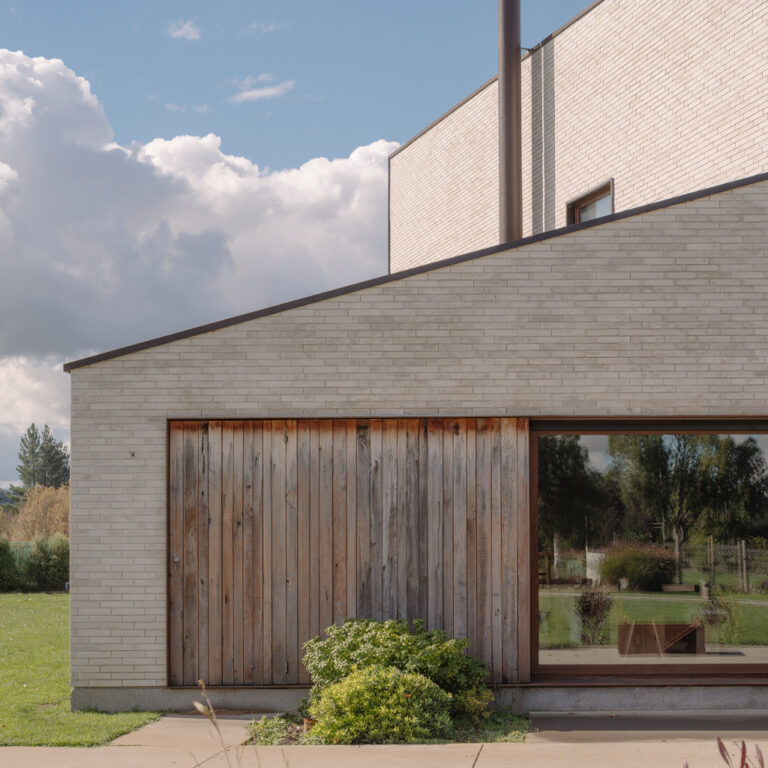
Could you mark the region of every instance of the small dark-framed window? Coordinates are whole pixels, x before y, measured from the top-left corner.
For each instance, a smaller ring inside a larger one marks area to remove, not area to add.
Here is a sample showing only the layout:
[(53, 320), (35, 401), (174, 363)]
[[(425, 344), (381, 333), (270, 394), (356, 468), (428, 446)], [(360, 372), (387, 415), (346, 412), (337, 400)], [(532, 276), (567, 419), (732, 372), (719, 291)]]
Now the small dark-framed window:
[(573, 224), (588, 221), (612, 214), (614, 210), (614, 181), (613, 178), (584, 194), (572, 200), (567, 203), (567, 224)]

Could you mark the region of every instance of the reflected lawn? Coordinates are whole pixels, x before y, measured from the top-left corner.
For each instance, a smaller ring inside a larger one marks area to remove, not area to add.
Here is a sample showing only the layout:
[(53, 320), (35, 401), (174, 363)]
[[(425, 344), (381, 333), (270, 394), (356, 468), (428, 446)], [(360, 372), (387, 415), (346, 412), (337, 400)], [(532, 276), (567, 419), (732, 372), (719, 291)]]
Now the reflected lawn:
[[(613, 603), (610, 614), (606, 644), (613, 645), (617, 643), (617, 624), (629, 621), (639, 623), (689, 623), (696, 619), (701, 620), (709, 602), (699, 597), (682, 597), (676, 594), (655, 592), (651, 593), (612, 593)], [(731, 622), (712, 626), (705, 623), (707, 644), (768, 645), (768, 596), (730, 594), (724, 597), (734, 617)], [(578, 591), (554, 586), (550, 591), (542, 588), (539, 593), (540, 633), (539, 648), (564, 648), (581, 646), (575, 608)]]

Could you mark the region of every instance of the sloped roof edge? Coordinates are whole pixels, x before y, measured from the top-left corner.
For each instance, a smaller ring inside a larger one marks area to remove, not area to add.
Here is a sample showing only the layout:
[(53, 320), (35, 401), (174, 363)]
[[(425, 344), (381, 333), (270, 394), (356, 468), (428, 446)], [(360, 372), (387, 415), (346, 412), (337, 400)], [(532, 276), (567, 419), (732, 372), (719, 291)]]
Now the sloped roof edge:
[(590, 221), (571, 225), (514, 241), (460, 255), (323, 292), (159, 337), (65, 363), (63, 368), (65, 372), (154, 347), (301, 307), (384, 284), (401, 280), (416, 275), (501, 252), (515, 249), (534, 243), (556, 238), (573, 232), (600, 226), (605, 224), (722, 193), (768, 180), (768, 172), (766, 172), (619, 212)]

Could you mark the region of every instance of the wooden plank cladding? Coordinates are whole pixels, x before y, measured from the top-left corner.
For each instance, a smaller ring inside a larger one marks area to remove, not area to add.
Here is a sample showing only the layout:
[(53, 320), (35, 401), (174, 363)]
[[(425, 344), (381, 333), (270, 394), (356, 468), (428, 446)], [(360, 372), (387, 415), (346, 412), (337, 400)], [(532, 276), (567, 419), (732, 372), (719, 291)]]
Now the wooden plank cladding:
[(214, 686), (307, 684), (310, 678), (301, 664), (302, 643), (348, 617), (424, 619), (428, 625), (471, 640), (471, 650), (489, 666), (491, 683), (514, 683), (528, 679), (528, 649), (528, 421), (509, 418), (397, 419), (172, 421), (169, 429), (169, 685), (195, 685), (199, 678)]

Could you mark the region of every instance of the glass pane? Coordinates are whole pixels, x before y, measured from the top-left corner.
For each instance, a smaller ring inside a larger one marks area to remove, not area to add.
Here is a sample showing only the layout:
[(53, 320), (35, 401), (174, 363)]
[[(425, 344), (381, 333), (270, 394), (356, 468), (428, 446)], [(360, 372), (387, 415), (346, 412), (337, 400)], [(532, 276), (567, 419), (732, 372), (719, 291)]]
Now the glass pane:
[(768, 447), (768, 435), (548, 435), (538, 438), (538, 554), (539, 662), (544, 665), (595, 665), (768, 663), (768, 465), (763, 447)]
[(583, 222), (611, 214), (611, 204), (612, 200), (610, 191), (603, 196), (594, 200), (578, 208), (578, 221)]

